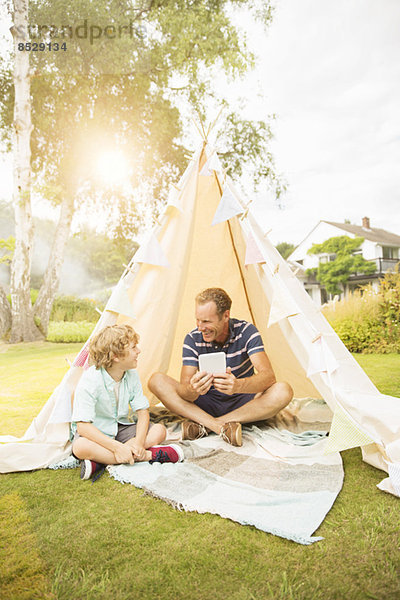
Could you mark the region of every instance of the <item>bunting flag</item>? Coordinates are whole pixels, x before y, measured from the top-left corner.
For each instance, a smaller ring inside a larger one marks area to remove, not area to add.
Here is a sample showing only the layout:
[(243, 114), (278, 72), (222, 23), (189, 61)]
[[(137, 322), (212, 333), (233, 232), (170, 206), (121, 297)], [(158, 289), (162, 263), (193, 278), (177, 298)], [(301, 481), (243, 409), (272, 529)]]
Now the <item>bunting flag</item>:
[(152, 232), (146, 243), (142, 244), (135, 254), (133, 259), (135, 263), (144, 263), (153, 265), (158, 266), (169, 267), (170, 265), (157, 239)]
[(211, 225), (215, 225), (219, 223), (223, 222), (239, 214), (243, 213), (243, 209), (244, 210), (228, 186), (225, 186), (220, 202), (218, 206)]
[(366, 434), (356, 427), (353, 423), (347, 416), (338, 403), (335, 409), (328, 440), (324, 453), (327, 454), (373, 443), (375, 442)]
[(393, 488), (397, 496), (400, 496), (400, 463), (396, 462), (398, 463), (388, 463), (388, 469), (390, 481)]
[(133, 318), (137, 318), (133, 311), (126, 287), (121, 280), (114, 289), (110, 298), (109, 299), (105, 308), (106, 311), (113, 312), (127, 316)]
[(325, 372), (331, 374), (338, 368), (338, 364), (332, 352), (323, 337), (321, 335), (313, 341), (312, 344), (309, 355), (309, 362), (307, 372), (307, 377), (319, 373)]
[(300, 310), (290, 294), (283, 289), (277, 279), (273, 294), (267, 327), (268, 327), (288, 317), (299, 314)]
[(183, 212), (183, 208), (181, 204), (180, 197), (180, 190), (174, 185), (171, 186), (168, 197), (167, 207), (171, 206), (176, 208), (181, 212)]
[(247, 240), (245, 260), (245, 266), (252, 264), (265, 262), (265, 259), (262, 254), (256, 242), (254, 237), (250, 231)]
[(200, 172), (200, 175), (205, 176), (211, 176), (213, 173), (213, 171), (222, 172), (223, 168), (221, 163), (216, 153), (214, 152), (211, 157), (207, 160)]
[(87, 342), (78, 355), (75, 359), (73, 363), (73, 366), (84, 367), (88, 360), (89, 347)]

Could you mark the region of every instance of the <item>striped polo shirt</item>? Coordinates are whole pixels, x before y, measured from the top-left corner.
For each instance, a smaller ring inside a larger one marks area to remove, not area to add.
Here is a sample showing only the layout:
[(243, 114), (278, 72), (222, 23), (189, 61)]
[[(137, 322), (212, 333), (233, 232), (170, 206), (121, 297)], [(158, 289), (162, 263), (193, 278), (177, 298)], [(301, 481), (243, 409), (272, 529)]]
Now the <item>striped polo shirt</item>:
[[(231, 367), (232, 374), (237, 378), (249, 377), (254, 374), (254, 369), (249, 356), (256, 353), (264, 351), (263, 341), (259, 332), (253, 324), (246, 321), (230, 318), (229, 321), (229, 336), (224, 344), (214, 342), (205, 342), (202, 334), (197, 328), (193, 330), (185, 336), (182, 355), (183, 365), (198, 367), (198, 355), (206, 353), (225, 352), (227, 366)], [(227, 396), (211, 388), (214, 394), (219, 394), (226, 397)]]

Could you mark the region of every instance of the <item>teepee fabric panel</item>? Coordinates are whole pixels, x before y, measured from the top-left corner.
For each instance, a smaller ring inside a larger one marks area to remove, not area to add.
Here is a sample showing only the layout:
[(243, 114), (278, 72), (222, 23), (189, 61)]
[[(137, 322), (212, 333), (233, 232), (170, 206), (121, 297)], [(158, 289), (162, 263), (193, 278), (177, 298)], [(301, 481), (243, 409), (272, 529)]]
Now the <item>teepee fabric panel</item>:
[[(192, 236), (200, 154), (198, 152), (177, 186), (182, 189), (181, 198), (183, 210), (170, 212), (161, 225), (156, 228), (154, 233), (168, 258), (170, 268), (157, 268), (148, 264), (141, 264), (131, 284), (128, 293), (136, 319), (132, 320), (122, 315), (118, 317), (117, 323), (130, 322), (139, 335), (142, 351), (138, 365), (138, 370), (145, 393), (150, 401), (156, 402), (147, 388), (148, 378), (156, 371), (168, 372), (178, 320), (181, 318), (181, 303), (184, 284), (187, 275)], [(193, 315), (189, 327), (193, 328)], [(193, 311), (193, 298), (190, 306)]]
[[(304, 355), (303, 351), (298, 349), (298, 343), (289, 319), (281, 321), (268, 328), (268, 317), (274, 293), (274, 286), (276, 279), (272, 277), (269, 268), (264, 264), (254, 264), (244, 267), (247, 242), (249, 231), (254, 231), (254, 225), (250, 226), (246, 220), (236, 218), (229, 222), (234, 246), (238, 257), (238, 261), (242, 268), (241, 273), (243, 280), (242, 284), (246, 292), (251, 313), (250, 317), (261, 333), (266, 352), (272, 364), (277, 380), (289, 382), (294, 391), (295, 397), (302, 398), (322, 398), (320, 393), (309, 379), (304, 376), (306, 366), (302, 362)], [(260, 235), (256, 232), (258, 243), (262, 243), (263, 253), (268, 259), (270, 251), (277, 253), (272, 246), (268, 246), (269, 242), (264, 243)]]
[(182, 345), (185, 335), (196, 327), (195, 316), (195, 296), (204, 289), (210, 287), (223, 287), (233, 300), (232, 311), (232, 316), (251, 321), (251, 316), (242, 280), (239, 261), (232, 243), (231, 231), (229, 222), (223, 222), (211, 227), (211, 222), (216, 209), (220, 201), (222, 190), (215, 175), (211, 177), (199, 177), (194, 205), (193, 224), (190, 239), (190, 255), (188, 259), (187, 271), (180, 299), (176, 309), (180, 306), (172, 348), (169, 372), (173, 377), (179, 377), (182, 363)]

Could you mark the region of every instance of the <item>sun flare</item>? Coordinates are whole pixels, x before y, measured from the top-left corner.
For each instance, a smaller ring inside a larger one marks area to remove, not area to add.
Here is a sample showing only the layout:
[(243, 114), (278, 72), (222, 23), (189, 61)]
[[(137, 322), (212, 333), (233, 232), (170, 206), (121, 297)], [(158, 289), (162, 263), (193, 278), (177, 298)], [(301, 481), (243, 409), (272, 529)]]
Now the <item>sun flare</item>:
[(104, 152), (99, 156), (96, 162), (96, 169), (98, 177), (107, 185), (113, 185), (121, 183), (127, 180), (129, 172), (129, 167), (127, 159), (122, 152), (109, 150), (111, 151)]

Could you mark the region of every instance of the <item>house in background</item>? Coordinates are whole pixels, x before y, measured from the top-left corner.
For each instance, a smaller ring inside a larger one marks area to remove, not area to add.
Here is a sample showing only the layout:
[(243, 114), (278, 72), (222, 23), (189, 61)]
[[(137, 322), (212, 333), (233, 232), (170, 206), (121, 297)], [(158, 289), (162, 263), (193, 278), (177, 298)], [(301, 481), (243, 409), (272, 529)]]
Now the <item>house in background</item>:
[(370, 283), (377, 288), (379, 279), (383, 277), (388, 271), (393, 271), (400, 260), (400, 236), (382, 229), (371, 227), (369, 217), (363, 217), (361, 226), (348, 223), (340, 223), (321, 220), (296, 248), (287, 259), (295, 271), (298, 278), (302, 281), (305, 288), (317, 305), (325, 304), (331, 297), (322, 286), (312, 277), (306, 275), (306, 269), (318, 267), (318, 263), (333, 261), (337, 255), (326, 254), (312, 255), (306, 254), (314, 243), (321, 243), (332, 237), (347, 235), (352, 238), (361, 237), (365, 239), (358, 251), (366, 260), (376, 262), (376, 271), (371, 275), (359, 274), (351, 275), (345, 287), (344, 293), (346, 294), (363, 285)]

